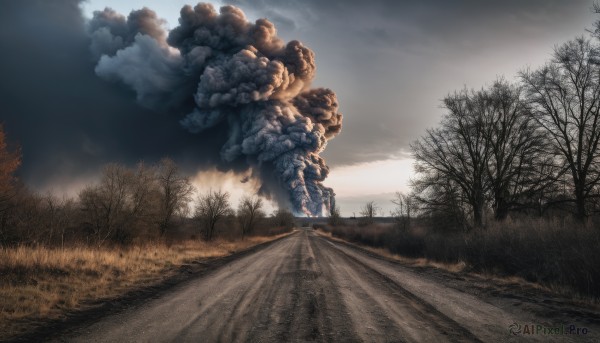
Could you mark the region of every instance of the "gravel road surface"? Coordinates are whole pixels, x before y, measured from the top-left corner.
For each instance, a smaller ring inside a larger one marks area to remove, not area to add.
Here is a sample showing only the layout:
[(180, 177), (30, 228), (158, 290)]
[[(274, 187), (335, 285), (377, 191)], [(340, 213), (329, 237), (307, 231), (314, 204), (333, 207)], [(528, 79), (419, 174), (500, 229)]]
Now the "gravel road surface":
[[(310, 230), (300, 231), (251, 254), (239, 258), (207, 274), (175, 287), (166, 294), (72, 331), (67, 335), (54, 340), (64, 342), (367, 342), (600, 342), (600, 316), (592, 310), (580, 310), (576, 307), (527, 297), (516, 291), (491, 292), (492, 287), (476, 287), (471, 279), (458, 278), (446, 272), (421, 270), (386, 260), (352, 246), (327, 239)], [(580, 334), (560, 334), (571, 329), (570, 324), (580, 329)], [(532, 324), (539, 332), (528, 334)], [(538, 326), (547, 329), (545, 334)], [(556, 333), (547, 330), (558, 329)]]

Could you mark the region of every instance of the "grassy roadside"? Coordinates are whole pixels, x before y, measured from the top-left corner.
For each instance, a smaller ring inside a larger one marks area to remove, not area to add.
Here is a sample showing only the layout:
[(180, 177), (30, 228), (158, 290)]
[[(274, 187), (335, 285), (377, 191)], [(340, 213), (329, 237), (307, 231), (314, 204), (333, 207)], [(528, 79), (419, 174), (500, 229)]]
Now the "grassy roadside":
[(350, 245), (392, 261), (398, 262), (405, 266), (417, 268), (432, 268), (463, 276), (469, 276), (475, 280), (490, 281), (497, 285), (504, 286), (514, 286), (525, 287), (529, 289), (542, 291), (546, 294), (553, 294), (562, 296), (574, 303), (599, 308), (600, 304), (597, 298), (579, 293), (572, 288), (562, 284), (552, 283), (546, 283), (530, 281), (520, 276), (500, 273), (493, 269), (476, 269), (466, 261), (450, 262), (445, 262), (423, 257), (409, 257), (399, 254), (391, 252), (390, 249), (383, 247), (374, 247), (366, 244), (337, 237), (330, 232), (317, 229), (316, 233), (328, 239)]
[(327, 238), (331, 240), (344, 243), (372, 253), (390, 260), (396, 261), (412, 267), (431, 267), (455, 273), (461, 272), (465, 270), (466, 265), (464, 262), (454, 263), (445, 263), (433, 261), (425, 258), (411, 258), (392, 253), (387, 248), (378, 248), (342, 239), (332, 235), (333, 234), (319, 229), (314, 231), (319, 235)]
[(111, 248), (95, 249), (87, 247), (52, 248), (40, 247), (21, 247), (0, 249), (0, 341), (26, 332), (44, 321), (62, 318), (72, 311), (82, 310), (99, 301), (113, 299), (134, 289), (153, 285), (174, 275), (190, 263), (201, 263), (213, 258), (223, 257), (290, 234), (287, 233), (268, 237), (257, 236), (235, 241), (217, 240), (209, 243), (195, 240), (186, 241), (168, 246), (164, 244), (148, 244), (127, 248)]

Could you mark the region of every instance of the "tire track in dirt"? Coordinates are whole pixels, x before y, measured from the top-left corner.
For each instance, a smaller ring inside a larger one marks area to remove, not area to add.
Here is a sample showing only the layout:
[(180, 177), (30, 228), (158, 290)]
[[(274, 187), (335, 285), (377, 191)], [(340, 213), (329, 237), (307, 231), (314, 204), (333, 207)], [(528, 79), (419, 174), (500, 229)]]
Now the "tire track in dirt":
[(434, 342), (530, 341), (575, 340), (590, 341), (588, 337), (517, 337), (509, 335), (507, 320), (525, 320), (529, 318), (494, 306), (473, 295), (445, 286), (443, 278), (434, 280), (413, 270), (371, 255), (349, 245), (333, 242), (315, 234), (312, 230), (302, 230), (255, 252), (231, 261), (166, 293), (149, 299), (143, 304), (103, 318), (87, 326), (74, 329), (54, 341), (69, 342), (312, 342)]
[[(371, 268), (356, 258), (346, 254), (341, 250), (329, 247), (329, 244), (316, 236), (310, 237), (320, 249), (330, 255), (330, 264), (337, 267), (347, 265), (340, 271), (332, 270), (332, 274), (340, 278), (348, 278), (357, 288), (361, 288), (367, 299), (357, 299), (355, 289), (347, 293), (348, 302), (369, 302), (374, 317), (385, 318), (377, 322), (362, 315), (356, 321), (358, 326), (363, 322), (371, 323), (379, 328), (372, 330), (373, 326), (366, 326), (371, 330), (383, 333), (388, 337), (402, 337), (403, 340), (414, 341), (482, 342), (474, 335), (455, 321), (440, 312), (432, 306), (403, 288), (388, 277)], [(371, 332), (363, 330), (362, 338), (367, 339)]]
[[(590, 325), (586, 318), (570, 317), (557, 317), (546, 314), (522, 310), (530, 304), (530, 300), (522, 297), (521, 306), (515, 307), (513, 302), (503, 298), (511, 295), (501, 293), (492, 298), (464, 291), (470, 287), (467, 280), (462, 287), (456, 284), (454, 275), (446, 275), (442, 272), (435, 273), (435, 277), (421, 272), (416, 268), (411, 268), (352, 245), (344, 242), (339, 242), (320, 236), (315, 236), (316, 240), (320, 241), (361, 264), (366, 268), (374, 271), (390, 282), (405, 290), (406, 294), (417, 299), (421, 303), (429, 305), (437, 312), (457, 323), (459, 327), (468, 330), (473, 336), (482, 341), (526, 342), (598, 342), (600, 329), (594, 325)], [(548, 327), (554, 327), (562, 325), (569, 325), (574, 323), (588, 328), (590, 332), (586, 335), (553, 334), (549, 335), (540, 334), (518, 335), (511, 334), (509, 329), (514, 323), (542, 325)]]

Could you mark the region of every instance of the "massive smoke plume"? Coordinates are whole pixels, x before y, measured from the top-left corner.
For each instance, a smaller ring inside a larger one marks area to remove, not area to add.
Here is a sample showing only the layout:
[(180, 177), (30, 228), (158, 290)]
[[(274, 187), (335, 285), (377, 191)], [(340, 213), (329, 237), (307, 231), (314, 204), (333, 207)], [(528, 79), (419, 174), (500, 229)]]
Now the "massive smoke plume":
[(139, 103), (148, 108), (184, 114), (180, 124), (190, 132), (204, 135), (223, 125), (227, 126), (228, 137), (220, 152), (221, 158), (226, 164), (239, 169), (240, 163), (253, 172), (252, 176), (261, 180), (263, 194), (276, 197), (283, 188), (295, 212), (310, 215), (323, 215), (333, 206), (334, 192), (322, 184), (330, 171), (320, 154), (325, 149), (328, 140), (340, 133), (342, 121), (335, 93), (328, 89), (309, 89), (315, 74), (314, 53), (297, 41), (284, 42), (277, 36), (275, 26), (265, 18), (249, 23), (241, 9), (231, 6), (223, 6), (218, 14), (211, 4), (199, 4), (194, 7), (186, 6), (182, 8), (178, 26), (167, 34), (162, 28), (163, 23), (154, 12), (146, 8), (131, 12), (127, 18), (109, 9), (96, 12), (89, 25), (91, 40), (90, 50), (97, 63), (95, 70), (97, 75), (104, 79), (123, 83), (135, 91)]

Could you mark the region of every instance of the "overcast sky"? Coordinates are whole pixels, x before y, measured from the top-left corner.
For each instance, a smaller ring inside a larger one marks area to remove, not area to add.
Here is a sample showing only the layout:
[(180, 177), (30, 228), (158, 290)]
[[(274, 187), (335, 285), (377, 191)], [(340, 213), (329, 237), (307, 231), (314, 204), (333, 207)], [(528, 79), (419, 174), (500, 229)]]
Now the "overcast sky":
[[(337, 93), (344, 122), (343, 132), (330, 143), (323, 155), (333, 170), (325, 185), (334, 186), (343, 215), (353, 214), (365, 200), (377, 200), (387, 215), (391, 207), (388, 199), (395, 190), (406, 190), (411, 171), (409, 144), (438, 122), (443, 112), (439, 101), (448, 93), (463, 87), (480, 88), (501, 75), (512, 81), (518, 71), (529, 66), (535, 68), (548, 60), (554, 46), (584, 33), (597, 18), (591, 11), (593, 0), (470, 1), (316, 0), (293, 1), (277, 0), (223, 0), (242, 8), (251, 20), (264, 17), (275, 23), (281, 37), (287, 40), (298, 39), (315, 51), (318, 70), (314, 85), (333, 89)], [(117, 129), (109, 135), (91, 134), (83, 128), (102, 126), (120, 119), (115, 117), (106, 123), (81, 115), (78, 123), (69, 118), (68, 133), (55, 132), (50, 136), (44, 131), (55, 130), (49, 117), (69, 116), (59, 111), (81, 111), (65, 105), (55, 96), (56, 103), (44, 101), (43, 87), (38, 85), (30, 89), (26, 80), (38, 73), (45, 74), (43, 61), (22, 55), (48, 53), (60, 60), (61, 43), (44, 38), (55, 19), (60, 33), (68, 32), (68, 25), (76, 25), (58, 11), (46, 7), (38, 13), (31, 9), (39, 2), (26, 0), (28, 12), (19, 10), (19, 6), (0, 0), (0, 46), (4, 60), (0, 69), (4, 76), (0, 81), (1, 100), (6, 103), (0, 118), (23, 147), (25, 162), (23, 173), (28, 182), (41, 189), (52, 183), (82, 180), (92, 175), (97, 163), (114, 159), (123, 160), (156, 158), (169, 151), (160, 151), (160, 141), (170, 141), (176, 129), (142, 134)], [(187, 1), (137, 0), (133, 1), (89, 0), (82, 5), (84, 16), (89, 18), (94, 10), (110, 7), (124, 14), (145, 6), (154, 10), (167, 21), (168, 29), (177, 26), (178, 11)], [(114, 106), (130, 106), (135, 115), (121, 120), (134, 121), (149, 115), (128, 100), (110, 98)], [(194, 158), (185, 149), (192, 144), (195, 152), (203, 145), (185, 137), (177, 145), (182, 152), (178, 157), (184, 161)], [(127, 151), (114, 151), (123, 143), (113, 135), (126, 136), (132, 147)], [(144, 146), (151, 136), (160, 138), (150, 143), (159, 152), (147, 153)], [(15, 43), (34, 39), (37, 45), (31, 48), (26, 43), (15, 48)], [(33, 141), (34, 136), (46, 138), (45, 146)], [(109, 111), (112, 105), (98, 100), (98, 105)], [(94, 84), (100, 96), (106, 91), (101, 84)], [(13, 104), (17, 97), (27, 98), (17, 106)], [(61, 149), (65, 150), (57, 157), (47, 158)], [(76, 33), (64, 39), (79, 39)], [(65, 87), (58, 80), (54, 88)], [(211, 1), (218, 8), (222, 1)], [(82, 61), (81, 70), (88, 67)]]
[[(426, 128), (436, 124), (441, 114), (440, 101), (447, 93), (465, 86), (478, 88), (493, 81), (498, 75), (513, 78), (519, 70), (529, 65), (535, 67), (547, 60), (555, 45), (582, 34), (589, 28), (595, 19), (591, 11), (593, 0), (461, 1), (330, 0), (326, 1), (312, 0), (295, 1), (275, 0), (224, 0), (244, 9), (250, 18), (266, 17), (275, 23), (281, 36), (287, 40), (299, 39), (315, 51), (318, 70), (315, 86), (330, 87), (337, 93), (345, 119), (343, 134), (330, 144), (325, 154), (331, 166), (400, 157), (407, 151), (409, 142), (419, 137)], [(170, 27), (177, 26), (178, 8), (186, 1), (156, 1), (146, 0), (126, 1), (91, 0), (85, 7), (88, 14), (93, 10), (109, 6), (124, 12), (144, 5), (154, 9), (168, 21)], [(221, 3), (214, 1), (216, 7)]]

